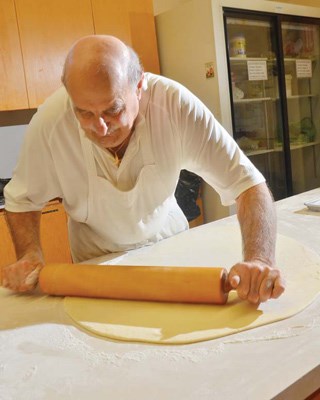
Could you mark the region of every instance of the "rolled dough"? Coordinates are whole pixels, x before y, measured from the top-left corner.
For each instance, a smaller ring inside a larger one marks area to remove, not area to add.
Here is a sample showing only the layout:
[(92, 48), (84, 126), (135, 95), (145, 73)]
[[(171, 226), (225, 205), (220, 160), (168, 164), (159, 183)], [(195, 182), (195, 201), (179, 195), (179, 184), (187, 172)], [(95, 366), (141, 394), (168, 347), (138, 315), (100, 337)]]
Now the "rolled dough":
[[(230, 292), (227, 304), (223, 306), (112, 300), (69, 297), (64, 298), (64, 306), (67, 313), (80, 327), (97, 335), (117, 340), (164, 344), (183, 344), (204, 341), (246, 330), (287, 318), (299, 312), (309, 305), (320, 292), (320, 258), (316, 253), (291, 238), (278, 235), (277, 244), (277, 266), (283, 270), (287, 285), (285, 293), (278, 300), (271, 300), (256, 306), (244, 301), (239, 300), (235, 292)], [(232, 265), (241, 259), (241, 240), (238, 226), (217, 226), (209, 224), (199, 229), (194, 229), (158, 243), (158, 244), (128, 253), (123, 257), (113, 260), (112, 264), (142, 265), (146, 264), (153, 265), (213, 266), (220, 265), (230, 269)]]

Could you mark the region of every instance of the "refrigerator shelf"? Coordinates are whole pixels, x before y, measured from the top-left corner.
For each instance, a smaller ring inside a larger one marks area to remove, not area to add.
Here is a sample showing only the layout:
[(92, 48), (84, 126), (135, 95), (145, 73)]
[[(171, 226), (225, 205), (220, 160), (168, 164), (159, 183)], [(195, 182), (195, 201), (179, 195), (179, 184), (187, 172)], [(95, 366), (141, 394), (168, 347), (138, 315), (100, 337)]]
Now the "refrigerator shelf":
[(237, 99), (235, 100), (234, 98), (233, 102), (236, 104), (251, 103), (263, 102), (267, 101), (271, 101), (274, 100), (270, 97), (262, 97), (260, 98), (253, 98)]
[(304, 94), (300, 95), (295, 95), (287, 96), (288, 101), (290, 99), (294, 99), (309, 98), (317, 97), (320, 95), (318, 94)]
[[(275, 148), (271, 149), (246, 150), (244, 149), (241, 150), (248, 156), (264, 155), (265, 154), (275, 152), (282, 152), (284, 147), (280, 146), (276, 146)], [(291, 144), (290, 147), (291, 150), (295, 150), (304, 148), (312, 146), (320, 145), (320, 141), (315, 141), (313, 142), (304, 143), (298, 144)]]

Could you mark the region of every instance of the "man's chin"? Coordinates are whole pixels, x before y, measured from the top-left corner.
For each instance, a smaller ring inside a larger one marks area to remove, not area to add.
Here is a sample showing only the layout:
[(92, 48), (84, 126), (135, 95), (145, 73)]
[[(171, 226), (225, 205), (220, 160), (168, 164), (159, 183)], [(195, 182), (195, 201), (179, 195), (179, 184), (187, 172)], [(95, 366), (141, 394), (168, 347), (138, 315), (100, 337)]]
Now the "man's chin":
[(113, 132), (103, 137), (99, 137), (97, 138), (95, 134), (90, 132), (91, 133), (86, 132), (86, 136), (93, 142), (100, 147), (105, 148), (110, 148), (115, 147), (118, 145), (117, 142), (117, 136), (115, 132)]
[(110, 135), (100, 139), (100, 140), (98, 139), (99, 144), (105, 148), (110, 148), (117, 147), (119, 144), (119, 137), (115, 134), (110, 134)]

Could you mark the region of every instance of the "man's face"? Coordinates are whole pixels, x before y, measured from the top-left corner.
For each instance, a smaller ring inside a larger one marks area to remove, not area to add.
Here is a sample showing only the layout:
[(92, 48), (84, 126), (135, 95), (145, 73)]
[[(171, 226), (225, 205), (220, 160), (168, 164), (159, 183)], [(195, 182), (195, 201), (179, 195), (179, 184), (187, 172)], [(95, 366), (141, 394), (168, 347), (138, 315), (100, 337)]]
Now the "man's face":
[(88, 138), (98, 145), (103, 148), (111, 148), (120, 145), (130, 133), (139, 111), (139, 103), (142, 81), (135, 88), (127, 84), (118, 89), (112, 89), (106, 85), (93, 85), (89, 88), (80, 84), (79, 87), (68, 89), (70, 95), (73, 103), (75, 114), (82, 128), (85, 132)]

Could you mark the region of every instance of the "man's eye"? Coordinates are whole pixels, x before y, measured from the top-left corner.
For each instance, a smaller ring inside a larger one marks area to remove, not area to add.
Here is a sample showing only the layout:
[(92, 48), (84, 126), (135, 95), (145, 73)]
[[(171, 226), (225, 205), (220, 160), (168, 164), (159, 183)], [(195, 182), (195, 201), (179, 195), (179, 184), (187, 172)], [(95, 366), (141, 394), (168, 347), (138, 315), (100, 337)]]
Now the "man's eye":
[(126, 108), (125, 104), (122, 103), (122, 102), (119, 104), (114, 104), (113, 107), (111, 107), (103, 112), (103, 115), (107, 117), (116, 118), (120, 116), (125, 110)]
[(80, 118), (89, 119), (93, 116), (93, 113), (86, 111), (82, 110), (78, 110), (77, 113), (82, 117)]
[(121, 109), (115, 109), (113, 110), (104, 111), (103, 114), (103, 115), (107, 117), (116, 117), (120, 115), (123, 110)]
[(75, 107), (74, 110), (77, 115), (81, 118), (83, 118), (87, 119), (92, 117), (93, 115), (94, 114), (90, 111), (84, 110), (78, 109), (80, 108)]

